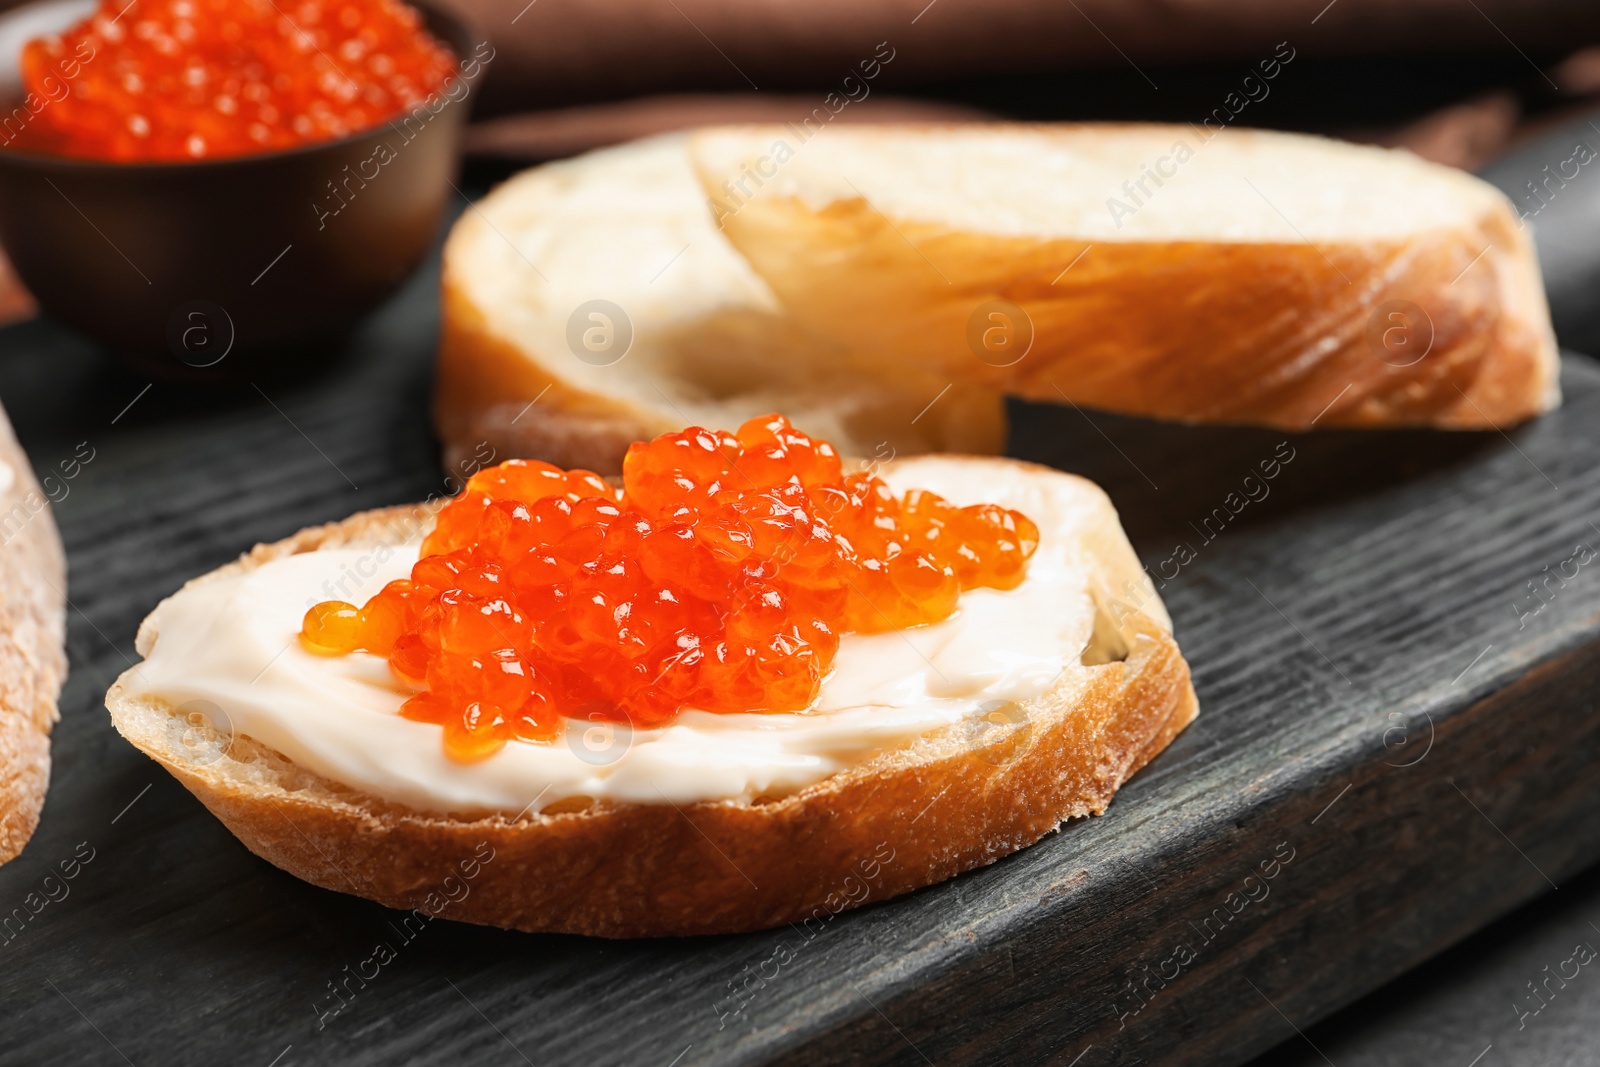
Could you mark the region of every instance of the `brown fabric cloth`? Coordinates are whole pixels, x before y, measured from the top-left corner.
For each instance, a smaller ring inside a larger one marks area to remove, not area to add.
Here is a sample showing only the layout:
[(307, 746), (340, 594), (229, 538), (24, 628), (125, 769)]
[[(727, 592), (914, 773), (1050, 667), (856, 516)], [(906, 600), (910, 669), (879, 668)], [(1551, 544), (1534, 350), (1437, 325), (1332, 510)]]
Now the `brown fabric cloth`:
[(872, 96), (841, 108), (836, 114), (826, 110), (820, 95), (748, 94), (663, 95), (607, 104), (597, 104), (504, 116), (471, 125), (466, 132), (465, 149), (471, 156), (519, 159), (548, 159), (578, 154), (590, 149), (655, 134), (707, 125), (739, 123), (800, 123), (823, 107), (822, 122), (919, 122), (980, 121), (992, 117), (980, 110), (950, 103)]
[(467, 17), (496, 49), (479, 115), (656, 92), (735, 89), (760, 92), (831, 84), (852, 73), (884, 43), (896, 53), (884, 80), (898, 89), (938, 80), (1054, 69), (1127, 65), (1142, 69), (1169, 63), (1256, 59), (1282, 40), (1312, 57), (1516, 48), (1527, 54), (1565, 52), (1600, 39), (1600, 5), (1589, 0), (1071, 0), (655, 0), (435, 0)]

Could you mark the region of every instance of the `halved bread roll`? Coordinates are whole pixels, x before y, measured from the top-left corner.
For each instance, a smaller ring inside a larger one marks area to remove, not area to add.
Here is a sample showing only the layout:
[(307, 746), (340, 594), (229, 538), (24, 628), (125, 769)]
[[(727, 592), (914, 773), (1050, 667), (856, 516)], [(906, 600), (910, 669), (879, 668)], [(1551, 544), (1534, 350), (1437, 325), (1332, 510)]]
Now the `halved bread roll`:
[(50, 779), (50, 731), (59, 717), (57, 702), (67, 668), (64, 646), (65, 572), (64, 554), (48, 502), (4, 414), (0, 411), (0, 826), (0, 864), (19, 855), (37, 826)]
[[(331, 779), (249, 734), (250, 711), (238, 705), (228, 712), (232, 733), (174, 706), (173, 693), (131, 669), (109, 691), (106, 702), (121, 733), (175, 775), (257, 855), (317, 885), (460, 920), (520, 929), (623, 937), (731, 932), (794, 922), (900, 894), (995, 860), (1036, 841), (1070, 818), (1103, 812), (1120, 785), (1166, 746), (1196, 714), (1195, 696), (1163, 607), (1129, 546), (1105, 494), (1081, 478), (1007, 460), (926, 457), (882, 467), (891, 484), (924, 484), (957, 500), (976, 494), (1048, 515), (1039, 547), (1071, 579), (1072, 595), (1050, 597), (1050, 618), (1018, 620), (1031, 629), (1063, 634), (1059, 674), (1033, 698), (997, 706), (980, 704), (945, 726), (889, 744), (866, 737), (859, 760), (798, 788), (692, 800), (674, 790), (697, 787), (693, 773), (662, 784), (653, 802), (574, 796), (545, 784), (511, 781), (532, 797), (522, 812), (519, 798), (489, 812), (415, 799), (430, 774), (469, 789), (487, 764), (441, 766), (436, 728), (400, 720), (428, 745), (404, 760), (381, 758), (369, 790)], [(417, 508), (367, 513), (257, 548), (241, 560), (192, 582), (167, 603), (299, 554), (380, 546), (399, 529), (416, 530)], [(137, 645), (149, 668), (161, 658), (163, 604), (141, 628)], [(284, 742), (306, 745), (307, 762), (328, 758), (320, 728), (338, 709), (302, 720), (319, 737)], [(636, 773), (646, 745), (667, 742), (664, 735), (639, 738), (609, 774)], [(471, 860), (470, 891), (440, 897), (446, 877), (460, 884)], [(282, 638), (292, 642), (299, 615), (290, 610)], [(295, 649), (275, 662), (295, 671)], [(400, 766), (434, 767), (406, 779)], [(174, 678), (170, 662), (152, 673)]]
[[(534, 170), (506, 183), (462, 219), (446, 246), (437, 423), (454, 457), (481, 445), (614, 471), (625, 442), (689, 422), (729, 423), (774, 406), (858, 456), (882, 449), (996, 451), (1004, 441), (1003, 394), (1171, 419), (1304, 427), (1421, 425), (1479, 429), (1514, 424), (1558, 403), (1555, 346), (1532, 246), (1503, 195), (1474, 177), (1396, 152), (1283, 133), (1170, 126), (954, 126), (854, 128), (734, 127), (637, 143)], [(607, 327), (585, 303), (600, 298), (623, 310), (632, 348), (606, 347)]]

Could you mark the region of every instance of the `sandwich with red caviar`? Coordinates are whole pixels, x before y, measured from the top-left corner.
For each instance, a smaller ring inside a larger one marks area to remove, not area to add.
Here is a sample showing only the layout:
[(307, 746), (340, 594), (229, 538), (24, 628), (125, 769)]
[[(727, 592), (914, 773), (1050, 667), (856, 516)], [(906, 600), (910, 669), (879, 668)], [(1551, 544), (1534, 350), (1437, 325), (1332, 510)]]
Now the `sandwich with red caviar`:
[(310, 882), (408, 909), (486, 842), (494, 855), (447, 917), (528, 931), (637, 936), (734, 932), (801, 920), (874, 871), (850, 904), (892, 897), (988, 863), (1036, 841), (1068, 819), (1103, 812), (1121, 783), (1164, 748), (1196, 713), (1195, 696), (1166, 614), (1100, 489), (1080, 478), (1013, 460), (936, 455), (858, 467), (776, 415), (726, 433), (691, 427), (630, 448), (620, 482), (518, 459), (482, 470), (448, 503), (372, 511), (265, 546), (186, 586), (155, 609), (137, 636), (144, 662), (122, 675), (106, 698), (119, 731), (176, 776), (256, 854)]

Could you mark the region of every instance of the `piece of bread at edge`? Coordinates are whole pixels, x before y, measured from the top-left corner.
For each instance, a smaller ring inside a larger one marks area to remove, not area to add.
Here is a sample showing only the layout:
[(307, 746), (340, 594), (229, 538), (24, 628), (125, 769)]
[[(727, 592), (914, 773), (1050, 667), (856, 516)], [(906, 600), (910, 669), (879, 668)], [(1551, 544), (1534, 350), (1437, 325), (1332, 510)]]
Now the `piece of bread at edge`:
[[(218, 734), (202, 720), (179, 721), (166, 701), (130, 698), (131, 670), (108, 692), (107, 705), (121, 734), (166, 767), (258, 856), (314, 884), (404, 908), (415, 907), (484, 840), (495, 850), (463, 899), (440, 913), (448, 918), (517, 929), (623, 937), (733, 932), (801, 921), (820, 908), (836, 912), (841, 887), (860, 886), (859, 865), (886, 844), (894, 853), (865, 896), (850, 888), (852, 905), (892, 897), (989, 863), (1034, 842), (1070, 818), (1101, 813), (1124, 781), (1164, 748), (1197, 713), (1195, 694), (1162, 604), (1142, 571), (1103, 492), (1080, 478), (1008, 460), (949, 457), (915, 463), (1006, 464), (1052, 480), (1071, 497), (1073, 555), (1083, 563), (1086, 646), (1062, 650), (1063, 674), (1049, 691), (1006, 716), (1012, 726), (989, 733), (953, 726), (876, 756), (781, 799), (596, 806), (577, 812), (454, 817), (398, 807), (316, 776), (249, 738)], [(197, 583), (290, 554), (335, 547), (375, 545), (418, 509), (373, 511), (262, 546)], [(147, 655), (157, 638), (148, 621), (139, 633), (138, 650)]]
[(912, 365), (862, 366), (840, 346), (801, 329), (718, 230), (687, 156), (684, 135), (665, 135), (534, 168), (508, 180), (462, 215), (446, 241), (442, 272), (442, 328), (434, 411), (449, 468), (487, 455), (536, 457), (564, 466), (618, 474), (627, 444), (689, 425), (735, 425), (762, 413), (780, 409), (806, 431), (832, 441), (846, 454), (871, 457), (934, 451), (993, 453), (1004, 445), (1003, 400), (993, 391), (956, 389), (924, 413), (930, 400), (950, 383)]
[[(971, 125), (827, 130), (806, 140), (796, 127), (737, 127), (702, 131), (691, 140), (691, 155), (727, 236), (800, 326), (888, 361), (1034, 399), (1177, 420), (1264, 424), (1288, 429), (1414, 425), (1481, 430), (1519, 422), (1559, 403), (1557, 354), (1534, 251), (1504, 195), (1476, 177), (1396, 151), (1268, 131), (1149, 125)], [(1032, 320), (1030, 349), (1025, 325), (990, 316), (989, 301), (1008, 301)]]
[(19, 855), (36, 828), (50, 779), (50, 730), (58, 717), (57, 700), (68, 667), (64, 650), (65, 564), (63, 549), (48, 503), (4, 413), (0, 410), (0, 864)]

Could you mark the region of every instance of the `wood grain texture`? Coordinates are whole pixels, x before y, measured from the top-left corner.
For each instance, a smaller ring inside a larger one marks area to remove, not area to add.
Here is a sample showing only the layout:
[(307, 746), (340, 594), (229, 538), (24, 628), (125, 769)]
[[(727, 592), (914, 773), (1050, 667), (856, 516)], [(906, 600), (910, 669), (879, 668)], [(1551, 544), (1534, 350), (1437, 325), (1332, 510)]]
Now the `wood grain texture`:
[[(1487, 1047), (1499, 1064), (1582, 1065), (1592, 1061), (1596, 1044), (1594, 1020), (1600, 1017), (1600, 982), (1588, 981), (1594, 968), (1579, 963), (1591, 948), (1600, 948), (1591, 923), (1600, 912), (1600, 868), (1592, 868), (1575, 879), (1562, 879), (1559, 890), (1523, 907), (1355, 1003), (1251, 1061), (1248, 1067), (1327, 1067), (1323, 1055), (1341, 1067), (1411, 1067), (1418, 1064), (1453, 1064), (1465, 1067), (1480, 1055), (1479, 1067), (1490, 1060)], [(1575, 965), (1581, 978), (1562, 984), (1561, 972), (1572, 975)], [(1545, 1006), (1526, 987), (1531, 980)]]
[[(0, 871), (0, 917), (28, 910), (15, 936), (0, 936), (0, 1063), (72, 1062), (320, 1064), (479, 1063), (702, 1065), (773, 1063), (1237, 1063), (1381, 983), (1600, 856), (1596, 683), (1600, 681), (1600, 561), (1587, 566), (1519, 629), (1527, 583), (1600, 532), (1600, 369), (1580, 358), (1566, 361), (1566, 407), (1510, 434), (1332, 433), (1294, 437), (1265, 498), (1239, 508), (1208, 542), (1199, 528), (1286, 439), (1268, 431), (1176, 428), (1061, 409), (1017, 407), (1012, 453), (1087, 474), (1109, 490), (1144, 561), (1158, 571), (1183, 539), (1194, 553), (1163, 589), (1206, 713), (1119, 794), (1110, 809), (995, 865), (898, 901), (763, 935), (626, 943), (514, 934), (441, 922), (402, 928), (402, 914), (301, 883), (251, 856), (181, 786), (115, 735), (99, 700), (129, 661), (137, 621), (183, 580), (304, 525), (445, 490), (426, 420), (436, 278), (420, 277), (313, 382), (199, 395), (125, 376), (42, 322), (0, 333), (0, 392), (36, 465), (51, 466), (87, 438), (98, 450), (56, 510), (71, 561), (70, 674), (55, 737), (56, 783), (29, 851)], [(1159, 969), (1182, 941), (1195, 956), (1133, 1015), (1129, 983)], [(333, 1016), (330, 983), (345, 983), (345, 1007)]]

